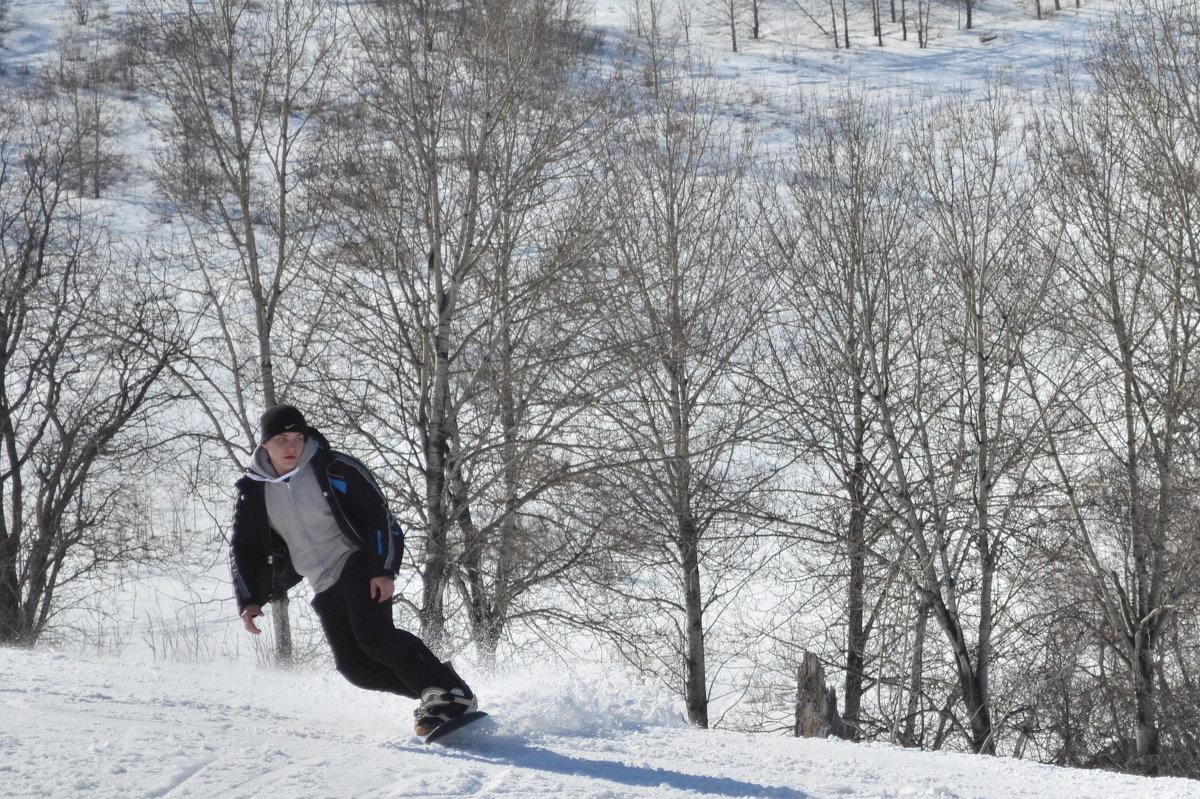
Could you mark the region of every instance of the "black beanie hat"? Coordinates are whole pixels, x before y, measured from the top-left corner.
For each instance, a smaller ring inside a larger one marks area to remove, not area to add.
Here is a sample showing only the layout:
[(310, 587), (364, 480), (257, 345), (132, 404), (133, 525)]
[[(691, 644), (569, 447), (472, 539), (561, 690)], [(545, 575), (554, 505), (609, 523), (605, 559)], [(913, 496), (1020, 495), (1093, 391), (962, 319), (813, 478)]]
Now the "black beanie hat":
[(279, 404), (267, 409), (262, 415), (260, 420), (261, 434), (261, 441), (266, 441), (275, 436), (287, 432), (299, 432), (308, 435), (308, 428), (303, 414), (294, 406), (286, 404)]

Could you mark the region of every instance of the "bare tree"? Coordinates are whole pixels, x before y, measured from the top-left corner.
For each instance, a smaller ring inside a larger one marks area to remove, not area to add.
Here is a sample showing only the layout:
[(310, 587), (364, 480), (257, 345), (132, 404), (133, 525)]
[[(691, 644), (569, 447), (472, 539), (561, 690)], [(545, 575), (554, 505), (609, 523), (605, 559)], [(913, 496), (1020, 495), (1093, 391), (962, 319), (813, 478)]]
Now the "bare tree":
[(75, 23), (80, 26), (85, 26), (93, 22), (107, 19), (109, 12), (109, 5), (107, 0), (67, 0), (67, 4), (72, 12)]
[(1028, 469), (1037, 450), (1036, 431), (1030, 432), (1031, 405), (1022, 393), (1018, 367), (1033, 355), (1028, 342), (1041, 317), (1038, 312), (1046, 281), (1027, 234), (1034, 224), (1032, 187), (1021, 167), (1022, 130), (1014, 124), (1013, 96), (993, 82), (981, 103), (952, 100), (915, 130), (909, 147), (918, 165), (922, 226), (931, 239), (925, 289), (908, 300), (915, 306), (926, 291), (937, 297), (935, 311), (925, 317), (920, 335), (905, 343), (916, 349), (901, 356), (913, 365), (907, 383), (878, 374), (871, 389), (891, 463), (879, 476), (886, 499), (913, 551), (910, 577), (945, 635), (962, 705), (955, 718), (973, 751), (987, 754), (997, 750), (990, 681), (998, 630), (1007, 604), (996, 589), (1003, 584), (1013, 589), (1020, 581), (999, 581), (1015, 534), (1027, 520)]
[(921, 49), (928, 47), (929, 37), (930, 18), (932, 6), (932, 0), (917, 0), (916, 22), (918, 35), (918, 44)]
[(711, 14), (728, 30), (731, 50), (735, 53), (739, 52), (738, 41), (738, 26), (742, 12), (741, 3), (737, 0), (713, 0)]
[(621, 347), (622, 384), (603, 400), (602, 410), (614, 432), (610, 438), (618, 461), (600, 480), (609, 502), (610, 531), (616, 538), (606, 572), (598, 576), (629, 611), (607, 626), (628, 658), (660, 676), (666, 674), (685, 700), (690, 721), (709, 726), (710, 654), (706, 644), (713, 613), (735, 594), (740, 580), (753, 573), (758, 549), (749, 543), (764, 526), (763, 489), (775, 467), (753, 457), (762, 419), (761, 405), (753, 398), (748, 377), (758, 354), (765, 297), (747, 256), (754, 227), (746, 191), (751, 152), (749, 135), (721, 114), (721, 101), (696, 65), (691, 64), (662, 37), (650, 36), (637, 66), (646, 79), (646, 90), (631, 95), (629, 110), (615, 134), (609, 166), (611, 193), (604, 212), (611, 225), (605, 259), (611, 268), (603, 336)]
[[(9, 21), (9, 17), (12, 5), (12, 0), (0, 0), (0, 50), (5, 47), (7, 34), (11, 31), (11, 25)], [(0, 74), (4, 73), (3, 65), (0, 65)]]
[(1089, 66), (1094, 89), (1084, 94), (1069, 76), (1055, 86), (1036, 156), (1052, 178), (1046, 201), (1058, 222), (1054, 252), (1065, 283), (1058, 297), (1066, 348), (1083, 355), (1068, 369), (1037, 375), (1060, 410), (1053, 418), (1053, 463), (1098, 619), (1091, 657), (1116, 656), (1125, 672), (1106, 758), (1149, 774), (1165, 770), (1163, 693), (1184, 675), (1170, 665), (1162, 645), (1171, 638), (1176, 611), (1191, 601), (1200, 561), (1193, 506), (1198, 443), (1195, 438), (1197, 333), (1196, 295), (1200, 246), (1200, 215), (1194, 188), (1200, 125), (1194, 75), (1197, 56), (1183, 32), (1198, 22), (1195, 11), (1167, 4), (1125, 9), (1094, 45)]
[[(114, 44), (97, 25), (86, 26), (81, 22), (67, 32), (59, 49), (59, 59), (55, 75), (55, 89), (70, 114), (72, 141), (70, 151), (72, 189), (98, 199), (122, 164), (114, 143), (117, 136), (114, 103), (108, 95), (116, 72), (111, 52)], [(89, 15), (81, 14), (86, 22)]]
[(781, 442), (817, 462), (829, 481), (819, 481), (803, 504), (817, 511), (817, 521), (805, 527), (807, 535), (821, 542), (822, 551), (837, 551), (844, 560), (836, 572), (845, 585), (845, 601), (838, 621), (844, 624), (844, 719), (847, 736), (862, 737), (861, 711), (866, 685), (880, 678), (866, 674), (870, 643), (891, 570), (878, 560), (883, 548), (878, 472), (886, 467), (877, 417), (868, 393), (873, 379), (868, 367), (868, 338), (878, 346), (904, 334), (890, 326), (898, 317), (889, 288), (895, 275), (913, 268), (917, 255), (911, 217), (915, 182), (910, 159), (902, 158), (898, 123), (888, 109), (846, 92), (828, 107), (807, 107), (792, 152), (782, 163), (768, 200), (770, 261), (781, 266), (774, 271), (778, 320), (773, 338), (773, 369), (761, 372), (778, 415), (773, 426)]
[[(161, 102), (166, 115), (151, 120), (165, 135), (157, 176), (160, 189), (177, 210), (187, 232), (184, 252), (167, 256), (192, 266), (178, 285), (201, 324), (189, 358), (176, 372), (212, 427), (200, 440), (213, 444), (231, 465), (244, 465), (257, 439), (256, 421), (262, 408), (294, 396), (304, 350), (323, 299), (320, 282), (303, 282), (311, 272), (316, 234), (321, 227), (299, 181), (312, 154), (306, 152), (309, 130), (327, 97), (334, 50), (334, 3), (323, 0), (292, 0), (264, 5), (248, 0), (220, 0), (203, 6), (186, 0), (144, 0), (138, 4), (135, 25), (142, 46), (144, 83)], [(286, 598), (273, 603), (272, 619), (279, 663), (288, 664), (293, 658)]]
[(578, 365), (596, 356), (596, 340), (588, 331), (594, 229), (588, 225), (587, 198), (599, 190), (587, 164), (605, 102), (593, 86), (586, 62), (593, 40), (581, 27), (574, 3), (495, 2), (464, 10), (452, 3), (362, 9), (353, 22), (367, 57), (354, 81), (362, 90), (347, 107), (336, 134), (341, 145), (327, 193), (350, 223), (332, 258), (339, 266), (340, 314), (362, 323), (329, 332), (337, 358), (352, 357), (362, 377), (330, 388), (330, 398), (396, 478), (400, 495), (421, 532), (422, 590), (418, 607), (423, 638), (442, 643), (456, 598), (462, 602), (472, 639), (485, 659), (493, 656), (511, 618), (539, 611), (521, 604), (538, 584), (557, 578), (582, 547), (559, 491), (593, 458), (575, 446), (574, 420), (589, 401), (588, 376)]
[(56, 115), (52, 105), (7, 93), (0, 105), (0, 422), (0, 491), (4, 504), (0, 534), (0, 643), (31, 645), (51, 626), (73, 584), (95, 577), (102, 567), (147, 556), (151, 545), (137, 519), (140, 501), (135, 458), (150, 444), (136, 433), (168, 398), (162, 379), (181, 349), (166, 298), (144, 283), (134, 258), (125, 259), (66, 195), (70, 135), (69, 121)]

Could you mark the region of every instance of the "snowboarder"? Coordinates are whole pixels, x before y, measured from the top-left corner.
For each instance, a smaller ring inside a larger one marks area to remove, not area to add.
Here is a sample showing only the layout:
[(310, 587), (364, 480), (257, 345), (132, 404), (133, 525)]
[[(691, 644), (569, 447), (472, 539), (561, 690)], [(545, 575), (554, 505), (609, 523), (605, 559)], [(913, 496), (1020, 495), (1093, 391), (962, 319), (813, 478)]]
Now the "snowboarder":
[(263, 615), (262, 607), (305, 577), (315, 593), (312, 603), (331, 648), (337, 670), (355, 686), (419, 699), (413, 729), (423, 738), (446, 721), (476, 709), (477, 701), (472, 691), (448, 663), (441, 662), (418, 636), (394, 626), (391, 609), (395, 574), (402, 556), (403, 534), (374, 478), (358, 459), (331, 449), (324, 435), (307, 424), (302, 412), (287, 404), (270, 407), (261, 417), (261, 444), (254, 452), (248, 472), (238, 481), (230, 549), (231, 569), (238, 609), (246, 631), (258, 635), (261, 631), (254, 620)]

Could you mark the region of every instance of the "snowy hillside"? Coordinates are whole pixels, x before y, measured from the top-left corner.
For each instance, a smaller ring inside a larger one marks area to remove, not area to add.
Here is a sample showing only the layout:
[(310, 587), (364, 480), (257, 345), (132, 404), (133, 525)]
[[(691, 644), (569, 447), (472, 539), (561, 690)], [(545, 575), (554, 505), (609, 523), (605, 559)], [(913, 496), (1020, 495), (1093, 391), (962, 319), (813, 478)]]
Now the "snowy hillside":
[(681, 722), (669, 699), (598, 673), (509, 675), (492, 681), (472, 676), (494, 718), (450, 747), (423, 744), (410, 733), (408, 702), (351, 688), (334, 673), (281, 673), (230, 664), (187, 665), (92, 659), (47, 652), (0, 649), (0, 797), (194, 797), (198, 799), (355, 797), (501, 797), (583, 799), (700, 797), (784, 799), (882, 799), (886, 797), (937, 797), (949, 799), (1200, 799), (1200, 783), (1060, 769), (1007, 759), (909, 751), (887, 746), (694, 730)]
[[(179, 526), (196, 536), (168, 567), (133, 568), (120, 584), (79, 587), (85, 598), (63, 615), (51, 641), (72, 651), (0, 649), (0, 797), (297, 797), (549, 797), (601, 799), (632, 797), (764, 797), (768, 799), (931, 797), (966, 799), (1200, 799), (1200, 782), (1052, 768), (1028, 761), (901, 749), (894, 746), (697, 729), (686, 724), (678, 697), (592, 664), (485, 675), (466, 662), (459, 664), (493, 718), (449, 747), (425, 746), (411, 734), (411, 701), (354, 689), (324, 663), (324, 646), (300, 588), (293, 604), (301, 650), (318, 653), (298, 672), (278, 672), (252, 664), (264, 655), (236, 620), (221, 539), (229, 518), (198, 512)], [(959, 30), (959, 3), (937, 0), (928, 49), (899, 38), (897, 25), (888, 24), (883, 47), (871, 43), (865, 11), (852, 18), (853, 49), (837, 49), (795, 10), (794, 0), (766, 3), (762, 39), (741, 39), (739, 53), (732, 52), (712, 1), (694, 0), (695, 26), (689, 35), (771, 141), (789, 141), (788, 121), (808, 92), (850, 84), (903, 102), (981, 84), (984, 72), (999, 72), (1016, 87), (1035, 89), (1067, 46), (1112, 8), (1115, 0), (1092, 0), (1035, 21), (1033, 0), (990, 0), (978, 3), (975, 30)], [(9, 10), (4, 79), (19, 85), (38, 64), (51, 63), (72, 4), (64, 0), (0, 0)], [(149, 229), (170, 227), (153, 213), (141, 171), (134, 170), (102, 207), (132, 239)], [(593, 22), (615, 42), (628, 33), (632, 10), (644, 0), (598, 0)], [(131, 101), (116, 114), (129, 131), (123, 150), (136, 154), (148, 133)], [(223, 514), (232, 473), (224, 471), (192, 492), (219, 494)], [(504, 659), (545, 660), (516, 640)], [(419, 588), (409, 569), (401, 592), (414, 599)], [(157, 508), (151, 526), (182, 510)], [(114, 0), (104, 5), (120, 18), (126, 3)], [(170, 501), (191, 501), (179, 490)]]

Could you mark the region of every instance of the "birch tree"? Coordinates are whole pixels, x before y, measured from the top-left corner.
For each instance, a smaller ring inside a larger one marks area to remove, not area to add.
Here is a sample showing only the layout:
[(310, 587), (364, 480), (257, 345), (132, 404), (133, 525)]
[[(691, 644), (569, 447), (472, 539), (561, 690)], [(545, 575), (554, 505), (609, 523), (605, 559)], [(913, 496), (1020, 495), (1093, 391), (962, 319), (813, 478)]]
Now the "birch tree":
[[(285, 0), (264, 5), (250, 0), (218, 0), (203, 4), (187, 0), (142, 0), (136, 7), (136, 25), (144, 59), (142, 81), (161, 103), (162, 115), (151, 119), (165, 140), (155, 172), (159, 189), (176, 211), (186, 232), (180, 252), (165, 255), (181, 265), (179, 289), (200, 324), (188, 360), (175, 371), (210, 426), (198, 439), (214, 447), (234, 467), (244, 467), (258, 439), (257, 419), (264, 408), (295, 397), (304, 351), (322, 302), (322, 284), (311, 278), (315, 237), (321, 226), (300, 182), (311, 154), (305, 151), (313, 121), (327, 99), (333, 58), (333, 3), (322, 0)], [(277, 661), (287, 665), (293, 656), (286, 597), (271, 604)]]

